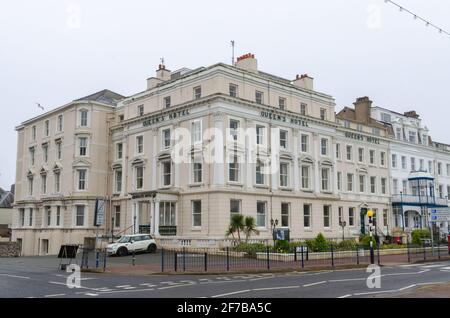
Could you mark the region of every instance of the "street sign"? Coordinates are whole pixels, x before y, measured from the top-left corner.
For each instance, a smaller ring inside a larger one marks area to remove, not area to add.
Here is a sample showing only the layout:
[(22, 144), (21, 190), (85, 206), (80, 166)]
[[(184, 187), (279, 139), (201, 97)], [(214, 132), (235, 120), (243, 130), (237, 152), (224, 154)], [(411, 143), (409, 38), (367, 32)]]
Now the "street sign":
[(96, 201), (95, 210), (94, 222), (94, 226), (99, 226), (103, 225), (104, 220), (105, 204), (105, 200), (101, 199), (97, 199)]
[(445, 222), (450, 221), (450, 208), (432, 208), (434, 209), (430, 209), (430, 221), (433, 222)]
[(308, 247), (306, 246), (298, 246), (297, 248), (296, 246), (296, 251), (299, 253), (303, 252), (302, 251), (306, 253), (308, 251)]

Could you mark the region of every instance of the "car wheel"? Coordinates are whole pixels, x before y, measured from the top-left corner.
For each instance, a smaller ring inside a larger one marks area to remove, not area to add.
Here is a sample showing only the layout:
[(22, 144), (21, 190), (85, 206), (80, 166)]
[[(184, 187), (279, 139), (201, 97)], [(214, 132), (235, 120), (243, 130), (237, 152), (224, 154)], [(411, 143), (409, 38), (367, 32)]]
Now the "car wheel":
[(147, 252), (150, 253), (154, 253), (156, 250), (157, 249), (155, 244), (150, 244), (147, 249)]
[(122, 247), (118, 249), (117, 254), (119, 256), (126, 256), (128, 254), (128, 250), (124, 247)]

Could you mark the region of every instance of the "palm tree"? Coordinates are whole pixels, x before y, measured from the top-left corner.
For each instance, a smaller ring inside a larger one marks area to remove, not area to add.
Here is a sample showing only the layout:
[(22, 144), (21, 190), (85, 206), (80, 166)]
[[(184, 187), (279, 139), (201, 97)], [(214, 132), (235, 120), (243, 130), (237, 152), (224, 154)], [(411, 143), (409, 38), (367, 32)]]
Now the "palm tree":
[(229, 227), (226, 233), (227, 236), (232, 236), (234, 241), (235, 239), (234, 233), (237, 233), (238, 240), (239, 244), (241, 240), (240, 234), (244, 229), (245, 224), (244, 223), (244, 216), (240, 214), (237, 214), (232, 216)]
[(246, 242), (248, 242), (248, 240), (252, 234), (256, 234), (259, 235), (259, 231), (256, 229), (256, 225), (255, 218), (250, 216), (246, 216), (244, 222), (244, 228), (243, 230), (246, 236)]

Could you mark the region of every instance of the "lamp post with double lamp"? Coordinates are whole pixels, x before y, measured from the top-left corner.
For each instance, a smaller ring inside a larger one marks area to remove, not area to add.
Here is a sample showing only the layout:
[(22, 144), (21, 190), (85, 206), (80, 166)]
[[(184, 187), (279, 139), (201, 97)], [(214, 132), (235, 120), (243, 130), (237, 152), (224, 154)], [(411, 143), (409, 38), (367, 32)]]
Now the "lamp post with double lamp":
[(339, 221), (339, 224), (342, 228), (342, 240), (344, 241), (345, 239), (344, 235), (345, 231), (346, 221)]
[(278, 224), (278, 219), (272, 219), (270, 220), (272, 231), (272, 233), (274, 244), (275, 245), (276, 238), (275, 229)]
[(370, 242), (370, 263), (373, 264), (374, 264), (374, 256), (373, 239), (373, 226), (372, 228), (373, 221), (372, 216), (373, 218), (374, 213), (372, 210), (368, 210), (367, 215), (369, 219), (369, 224)]

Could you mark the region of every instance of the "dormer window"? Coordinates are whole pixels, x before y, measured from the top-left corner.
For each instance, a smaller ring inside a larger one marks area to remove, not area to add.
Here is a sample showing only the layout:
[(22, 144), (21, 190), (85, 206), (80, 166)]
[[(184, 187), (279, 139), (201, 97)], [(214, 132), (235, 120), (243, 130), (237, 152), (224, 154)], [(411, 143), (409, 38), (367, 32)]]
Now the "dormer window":
[(83, 127), (87, 127), (88, 125), (88, 111), (83, 109), (84, 110), (80, 110), (80, 126)]
[(138, 116), (143, 116), (144, 114), (144, 105), (139, 105), (137, 110)]
[(194, 99), (200, 99), (201, 97), (201, 87), (199, 86), (197, 87), (195, 87), (194, 90)]

